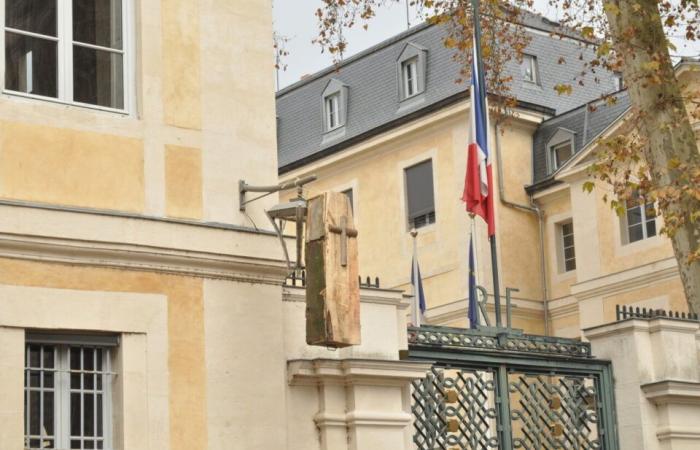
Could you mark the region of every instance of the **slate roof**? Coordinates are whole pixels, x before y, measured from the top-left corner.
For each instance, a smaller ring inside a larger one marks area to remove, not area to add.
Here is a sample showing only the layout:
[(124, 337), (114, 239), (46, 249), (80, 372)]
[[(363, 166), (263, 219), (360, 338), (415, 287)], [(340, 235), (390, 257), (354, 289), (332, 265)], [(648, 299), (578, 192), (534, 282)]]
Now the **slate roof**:
[[(630, 100), (626, 89), (613, 94), (617, 101), (613, 105), (601, 100), (596, 100), (542, 122), (536, 131), (533, 140), (533, 161), (534, 183), (528, 190), (532, 191), (549, 184), (547, 181), (553, 179), (553, 174), (547, 172), (547, 143), (560, 128), (574, 132), (574, 154), (578, 153), (597, 137), (616, 120), (630, 108)], [(588, 108), (591, 104), (594, 108)]]
[[(459, 64), (453, 61), (453, 50), (444, 47), (443, 40), (447, 29), (441, 25), (421, 24), (343, 61), (338, 67), (330, 67), (279, 91), (277, 95), (278, 141), (278, 161), (280, 174), (345, 148), (359, 141), (467, 97), (468, 83), (455, 83), (459, 76)], [(538, 61), (540, 87), (521, 81), (518, 65), (513, 61), (507, 69), (514, 77), (513, 89), (520, 102), (526, 107), (543, 110), (550, 114), (567, 111), (614, 89), (613, 76), (608, 73), (597, 73), (602, 82), (595, 83), (591, 74), (584, 78), (584, 86), (577, 86), (571, 95), (558, 95), (553, 88), (556, 83), (570, 82), (581, 73), (582, 63), (577, 59), (581, 52), (590, 56), (593, 50), (582, 46), (582, 42), (550, 36), (548, 32), (559, 30), (553, 22), (536, 15), (527, 15), (524, 22), (531, 30), (533, 39), (526, 53), (535, 55)], [(407, 106), (400, 106), (397, 73), (397, 58), (408, 42), (417, 44), (427, 49), (426, 87), (424, 101)], [(321, 95), (328, 82), (335, 77), (347, 85), (349, 94), (347, 121), (344, 132), (324, 141)], [(557, 63), (562, 55), (568, 60), (566, 64)]]

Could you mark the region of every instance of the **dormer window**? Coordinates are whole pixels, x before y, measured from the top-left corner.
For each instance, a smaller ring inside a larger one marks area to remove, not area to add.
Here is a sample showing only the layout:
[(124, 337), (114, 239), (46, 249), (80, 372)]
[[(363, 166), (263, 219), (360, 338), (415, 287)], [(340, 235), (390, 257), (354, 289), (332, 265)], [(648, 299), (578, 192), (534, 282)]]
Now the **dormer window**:
[(552, 164), (553, 170), (556, 170), (562, 166), (573, 154), (572, 141), (569, 140), (552, 146), (551, 149)]
[[(328, 83), (322, 95), (322, 107), (323, 127), (324, 133), (328, 133), (332, 131), (344, 129), (347, 119), (348, 89), (347, 85), (336, 79), (331, 79)], [(337, 137), (336, 132), (330, 137)]]
[(556, 132), (551, 136), (547, 142), (546, 149), (547, 147), (549, 173), (552, 173), (562, 167), (575, 153), (575, 139), (574, 141), (575, 134), (573, 131), (563, 128), (558, 128)]
[(426, 81), (427, 49), (413, 43), (407, 43), (398, 58), (397, 63), (398, 84), (399, 90), (399, 101), (418, 98), (425, 91)]
[(418, 58), (413, 58), (409, 60), (402, 63), (402, 71), (403, 77), (404, 91), (407, 97), (415, 96), (418, 91), (418, 77), (417, 70)]
[(526, 54), (523, 54), (521, 65), (520, 63), (522, 79), (525, 81), (536, 84), (539, 84), (539, 78), (537, 64), (537, 60), (535, 56)]
[(339, 112), (340, 94), (336, 93), (325, 98), (325, 106), (326, 126), (329, 131), (334, 129), (339, 126)]

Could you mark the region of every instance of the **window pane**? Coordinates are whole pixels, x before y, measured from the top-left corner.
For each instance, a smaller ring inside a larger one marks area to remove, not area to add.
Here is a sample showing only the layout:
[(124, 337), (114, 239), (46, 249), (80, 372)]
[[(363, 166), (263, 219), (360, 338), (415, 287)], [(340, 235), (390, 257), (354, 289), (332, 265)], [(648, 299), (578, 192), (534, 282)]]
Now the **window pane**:
[(32, 435), (39, 435), (40, 429), (41, 418), (40, 417), (40, 396), (38, 391), (30, 391), (29, 397), (30, 397), (29, 407), (30, 417), (30, 422), (29, 433)]
[(646, 226), (647, 233), (647, 237), (652, 237), (656, 235), (656, 229), (655, 218), (651, 220), (647, 221)]
[(73, 32), (74, 40), (85, 43), (118, 49), (122, 49), (122, 21), (121, 0), (73, 0)]
[(97, 398), (97, 403), (95, 411), (97, 415), (96, 420), (97, 418), (97, 424), (96, 437), (103, 437), (103, 414), (102, 395), (98, 393)]
[(564, 233), (563, 240), (564, 247), (572, 247), (574, 244), (574, 239), (573, 234), (565, 234)]
[(433, 184), (432, 161), (426, 161), (405, 170), (406, 180), (408, 215), (409, 221), (420, 216), (434, 212), (434, 199)]
[(95, 375), (93, 374), (83, 374), (83, 383), (84, 381), (83, 389), (90, 390), (94, 389), (94, 379)]
[(43, 349), (43, 367), (46, 368), (54, 368), (54, 347), (48, 346), (44, 346)]
[(71, 373), (70, 377), (71, 381), (71, 389), (80, 389), (81, 387), (81, 374), (77, 373)]
[(572, 260), (567, 260), (565, 263), (565, 268), (567, 272), (570, 271), (571, 271), (576, 269), (576, 263), (575, 259), (570, 259)]
[(49, 371), (45, 371), (44, 374), (44, 387), (47, 388), (53, 388), (54, 386), (54, 373)]
[(85, 394), (83, 398), (84, 406), (84, 436), (94, 436), (94, 400), (93, 395)]
[(643, 233), (643, 229), (641, 224), (638, 224), (633, 226), (629, 227), (629, 242), (635, 242), (643, 239), (644, 238)]
[(57, 97), (57, 49), (56, 42), (43, 39), (6, 32), (5, 75), (5, 87), (10, 90), (50, 97)]
[(40, 353), (41, 351), (39, 346), (31, 345), (33, 346), (29, 346), (29, 367), (36, 367), (36, 368), (40, 367)]
[(84, 349), (83, 350), (83, 370), (90, 371), (94, 370), (94, 349), (90, 348), (86, 348)]
[(114, 108), (123, 109), (124, 105), (123, 94), (123, 58), (120, 54), (83, 47), (75, 45), (73, 54), (74, 58), (73, 64), (74, 68), (74, 100), (78, 102)]
[(70, 412), (71, 410), (70, 419), (70, 424), (71, 436), (82, 436), (81, 429), (81, 407), (80, 398), (80, 394), (76, 393), (72, 393), (71, 396)]
[(80, 353), (81, 355), (81, 349), (77, 347), (71, 347), (70, 350), (70, 369), (73, 370), (80, 370), (81, 368), (81, 359)]
[(628, 209), (627, 210), (627, 222), (629, 226), (631, 226), (636, 225), (641, 223), (641, 210), (640, 206), (635, 206), (635, 207)]
[(556, 146), (554, 152), (555, 150), (556, 168), (560, 167), (564, 163), (572, 156), (572, 152), (571, 143), (567, 141), (567, 143)]
[(84, 448), (87, 449), (94, 449), (94, 441), (90, 440), (85, 440), (84, 443)]
[(57, 11), (56, 0), (5, 0), (5, 8), (6, 26), (8, 27), (45, 35), (53, 36), (57, 36)]
[(32, 387), (40, 387), (40, 372), (38, 371), (30, 371), (29, 378), (31, 388)]
[(73, 449), (80, 449), (81, 447), (81, 441), (79, 440), (71, 440), (71, 443), (70, 448)]
[(54, 432), (54, 392), (44, 392), (43, 425), (44, 427), (43, 432), (44, 436), (53, 436)]
[(96, 349), (96, 362), (95, 360), (96, 365), (96, 369), (97, 371), (101, 371), (102, 369), (102, 349)]
[(567, 260), (575, 258), (574, 247), (567, 247), (569, 248), (565, 248), (564, 251), (565, 259)]

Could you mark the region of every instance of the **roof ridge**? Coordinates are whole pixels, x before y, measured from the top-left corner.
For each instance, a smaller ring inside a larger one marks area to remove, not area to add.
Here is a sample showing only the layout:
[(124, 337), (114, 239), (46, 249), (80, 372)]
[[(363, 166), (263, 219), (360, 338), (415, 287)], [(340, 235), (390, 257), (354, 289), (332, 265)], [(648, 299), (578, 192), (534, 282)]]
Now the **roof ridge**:
[(604, 101), (608, 97), (614, 96), (618, 98), (623, 94), (627, 94), (627, 87), (619, 90), (612, 93), (606, 95), (602, 98), (597, 98), (584, 103), (580, 105), (563, 112), (555, 115), (541, 122), (540, 125), (541, 126), (548, 123), (555, 122), (556, 120), (564, 118), (569, 115), (573, 114), (590, 105), (595, 103)]

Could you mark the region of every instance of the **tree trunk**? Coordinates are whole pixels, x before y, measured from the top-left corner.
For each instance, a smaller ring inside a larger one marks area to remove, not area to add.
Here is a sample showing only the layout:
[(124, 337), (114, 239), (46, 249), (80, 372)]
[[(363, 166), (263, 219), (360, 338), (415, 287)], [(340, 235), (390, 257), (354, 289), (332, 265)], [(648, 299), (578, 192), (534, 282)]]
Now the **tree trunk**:
[[(652, 180), (655, 186), (670, 186), (679, 180), (682, 174), (672, 163), (679, 162), (690, 167), (700, 167), (700, 158), (695, 135), (690, 123), (679, 84), (676, 80), (656, 0), (612, 0), (614, 6), (606, 9), (616, 51), (623, 56), (623, 75), (626, 82), (633, 107), (640, 112), (640, 130), (646, 133), (648, 144), (644, 155), (651, 169)], [(665, 216), (683, 218), (683, 223), (671, 238), (687, 301), (692, 312), (700, 313), (700, 261), (689, 262), (688, 255), (698, 248), (700, 236), (699, 224), (691, 222), (691, 212), (700, 210), (700, 201), (684, 195), (683, 201), (673, 203), (660, 212)], [(654, 82), (647, 76), (639, 76), (644, 73), (659, 76), (659, 82)]]

